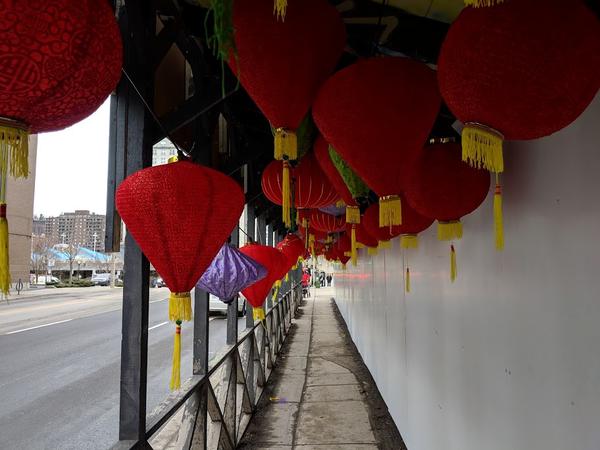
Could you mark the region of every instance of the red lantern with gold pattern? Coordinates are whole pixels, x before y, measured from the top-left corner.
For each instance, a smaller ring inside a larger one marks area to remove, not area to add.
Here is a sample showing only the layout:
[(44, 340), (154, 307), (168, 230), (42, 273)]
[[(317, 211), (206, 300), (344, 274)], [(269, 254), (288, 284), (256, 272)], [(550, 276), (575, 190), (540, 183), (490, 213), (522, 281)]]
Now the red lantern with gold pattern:
[(312, 112), (316, 123), (323, 136), (350, 166), (380, 198), (380, 226), (397, 225), (401, 224), (400, 195), (408, 178), (410, 165), (421, 151), (432, 128), (440, 107), (441, 100), (438, 91), (435, 73), (424, 64), (405, 58), (375, 58), (360, 61), (334, 74), (322, 87), (313, 106)]

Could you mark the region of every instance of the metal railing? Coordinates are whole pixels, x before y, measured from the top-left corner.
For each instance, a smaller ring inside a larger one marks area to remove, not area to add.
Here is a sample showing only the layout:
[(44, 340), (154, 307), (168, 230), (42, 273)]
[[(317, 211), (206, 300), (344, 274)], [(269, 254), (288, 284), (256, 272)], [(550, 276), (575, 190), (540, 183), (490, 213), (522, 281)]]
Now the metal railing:
[(173, 393), (151, 413), (148, 419), (144, 442), (138, 441), (119, 441), (112, 449), (161, 448), (190, 449), (235, 449), (247, 428), (273, 369), (302, 297), (301, 284), (295, 283), (288, 291), (280, 295), (278, 301), (268, 310), (264, 321), (255, 322), (253, 326), (244, 330), (235, 344), (227, 345), (212, 359), (206, 375), (194, 375), (183, 384), (181, 389)]

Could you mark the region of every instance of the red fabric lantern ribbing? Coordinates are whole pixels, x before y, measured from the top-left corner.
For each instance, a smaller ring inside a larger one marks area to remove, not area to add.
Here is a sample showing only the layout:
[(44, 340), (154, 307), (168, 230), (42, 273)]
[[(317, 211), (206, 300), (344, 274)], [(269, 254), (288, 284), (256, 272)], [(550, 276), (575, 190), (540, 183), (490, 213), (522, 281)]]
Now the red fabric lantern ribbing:
[(332, 233), (342, 231), (345, 229), (346, 221), (344, 216), (335, 216), (322, 212), (318, 210), (312, 210), (311, 214), (310, 223), (311, 227), (317, 230), (327, 233)]
[(363, 223), (356, 225), (356, 241), (364, 246), (373, 248), (378, 246), (378, 240), (369, 233), (365, 227)]
[[(316, 161), (313, 153), (309, 153), (301, 160), (296, 168), (292, 170), (292, 175), (294, 190), (294, 203), (297, 208), (317, 208), (327, 206), (336, 202), (339, 198), (338, 194), (321, 170)], [(262, 189), (266, 197), (275, 204), (282, 205), (282, 161), (273, 161), (264, 169), (261, 180)]]
[(128, 230), (172, 292), (169, 301), (169, 319), (177, 323), (173, 370), (170, 388), (175, 389), (180, 385), (179, 369), (180, 327), (182, 320), (191, 320), (191, 304), (190, 291), (209, 265), (238, 222), (245, 202), (244, 195), (238, 184), (229, 177), (217, 171), (188, 162), (183, 161), (140, 170), (123, 181), (116, 191), (116, 207)]
[(314, 145), (314, 151), (316, 159), (321, 169), (346, 205), (351, 206), (357, 206), (356, 202), (352, 196), (339, 172), (331, 160), (329, 153), (329, 145), (322, 136), (319, 135)]
[(279, 267), (287, 262), (281, 251), (273, 247), (251, 243), (240, 248), (241, 252), (250, 257), (265, 267), (269, 271), (266, 277), (243, 290), (242, 294), (255, 309), (254, 314), (255, 319), (260, 320), (264, 319), (264, 311), (262, 307), (266, 298), (275, 282), (279, 279)]
[(418, 156), (432, 128), (439, 110), (441, 100), (438, 92), (435, 73), (424, 64), (404, 58), (375, 58), (361, 61), (334, 74), (322, 87), (313, 106), (312, 112), (316, 123), (323, 136), (352, 168), (380, 197), (381, 213), (380, 226), (401, 224), (400, 201), (399, 196), (407, 180), (410, 163)]
[(294, 234), (289, 233), (281, 242), (279, 242), (276, 247), (286, 256), (288, 270), (295, 267), (297, 263), (299, 258), (304, 254), (305, 246), (304, 242), (301, 238)]

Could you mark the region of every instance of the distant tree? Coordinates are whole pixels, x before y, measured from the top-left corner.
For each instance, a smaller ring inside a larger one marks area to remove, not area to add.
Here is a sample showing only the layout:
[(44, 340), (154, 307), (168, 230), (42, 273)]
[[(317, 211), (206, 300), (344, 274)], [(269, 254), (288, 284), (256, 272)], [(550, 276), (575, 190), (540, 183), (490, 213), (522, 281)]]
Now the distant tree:
[(39, 236), (32, 236), (31, 261), (31, 270), (33, 270), (35, 275), (35, 280), (36, 284), (38, 283), (39, 273), (42, 271), (46, 272), (47, 268), (49, 254), (49, 250), (51, 246), (47, 237), (43, 234)]
[(73, 265), (75, 262), (81, 246), (70, 243), (62, 246), (62, 252), (66, 255), (69, 265), (69, 284), (72, 285), (73, 269)]

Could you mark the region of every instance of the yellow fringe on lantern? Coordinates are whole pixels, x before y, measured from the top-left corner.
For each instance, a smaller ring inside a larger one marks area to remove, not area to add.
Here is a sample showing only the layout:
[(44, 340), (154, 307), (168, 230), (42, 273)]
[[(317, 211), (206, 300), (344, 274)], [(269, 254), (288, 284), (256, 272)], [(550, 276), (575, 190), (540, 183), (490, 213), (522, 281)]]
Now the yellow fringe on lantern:
[(279, 287), (275, 287), (275, 288), (272, 295), (272, 299), (275, 303), (277, 301), (277, 297), (279, 292)]
[(296, 160), (298, 155), (297, 150), (297, 137), (295, 133), (284, 128), (275, 128), (274, 143), (274, 158), (277, 160)]
[(354, 223), (351, 230), (351, 257), (352, 265), (355, 266), (357, 265), (357, 250), (356, 231)]
[(379, 227), (394, 226), (402, 225), (401, 202), (400, 197), (396, 195), (390, 195), (379, 198)]
[(167, 163), (169, 164), (173, 163), (178, 162), (178, 157), (177, 155), (173, 155), (168, 158)]
[(0, 202), (0, 211), (3, 211), (0, 215), (0, 292), (7, 296), (10, 288), (11, 280), (9, 262), (9, 246), (8, 223), (5, 214), (6, 208), (6, 204)]
[(277, 19), (281, 19), (283, 22), (285, 19), (286, 12), (287, 6), (287, 0), (274, 0), (274, 10), (273, 14), (276, 15)]
[(346, 206), (344, 201), (341, 199), (339, 200), (335, 203), (336, 207), (341, 208), (341, 207), (345, 207)]
[(451, 245), (450, 264), (450, 276), (451, 282), (454, 282), (457, 276), (457, 266), (456, 253), (453, 245)]
[(496, 130), (479, 124), (471, 123), (467, 123), (463, 129), (462, 134), (462, 160), (466, 162), (473, 167), (478, 168), (484, 168), (491, 172), (500, 173), (504, 171), (503, 155), (502, 151), (504, 136)]
[(261, 321), (265, 320), (265, 316), (264, 307), (262, 306), (260, 307), (253, 307), (253, 319), (254, 321), (258, 320)]
[(351, 257), (351, 252), (347, 251), (348, 252), (344, 252), (344, 256), (349, 257)]
[(497, 250), (502, 250), (504, 247), (503, 219), (502, 202), (502, 187), (497, 178), (495, 190), (493, 207), (494, 211), (495, 244)]
[(360, 222), (360, 210), (358, 206), (346, 206), (346, 222), (352, 224), (359, 224)]
[(356, 248), (359, 249), (365, 248), (366, 246), (360, 242), (357, 242), (356, 244)]
[(291, 201), (291, 193), (290, 170), (289, 164), (286, 160), (283, 163), (282, 188), (282, 219), (284, 223), (287, 228), (291, 228)]
[(438, 221), (438, 240), (443, 241), (450, 241), (456, 239), (461, 239), (463, 234), (462, 224), (459, 220), (457, 221), (442, 222)]
[(465, 5), (475, 7), (488, 7), (493, 6), (497, 4), (503, 3), (504, 0), (464, 0)]
[(387, 249), (391, 249), (392, 247), (392, 242), (390, 241), (379, 241), (378, 246), (377, 248), (381, 250)]
[(25, 129), (17, 126), (6, 125), (0, 117), (0, 154), (6, 155), (6, 158), (0, 158), (0, 165), (8, 167), (0, 167), (0, 173), (4, 174), (8, 173), (15, 178), (27, 178), (29, 174), (28, 159), (29, 152), (28, 141), (29, 132)]
[(289, 273), (286, 273), (285, 280), (287, 282), (289, 282)]
[(189, 292), (177, 293), (171, 292), (169, 299), (169, 321), (190, 321), (192, 318), (191, 297)]
[(414, 249), (418, 248), (418, 236), (415, 234), (405, 234), (400, 236), (400, 244), (401, 248), (406, 249)]
[(405, 291), (408, 293), (410, 293), (410, 271), (408, 267), (406, 269), (405, 287)]
[(174, 343), (172, 363), (172, 371), (170, 383), (170, 390), (176, 390), (181, 387), (180, 372), (181, 348), (181, 321), (177, 321), (174, 339)]
[(367, 250), (368, 255), (373, 256), (377, 255), (378, 253), (378, 248), (376, 247), (368, 247)]
[(346, 264), (342, 264), (342, 269), (343, 271), (347, 270)]

